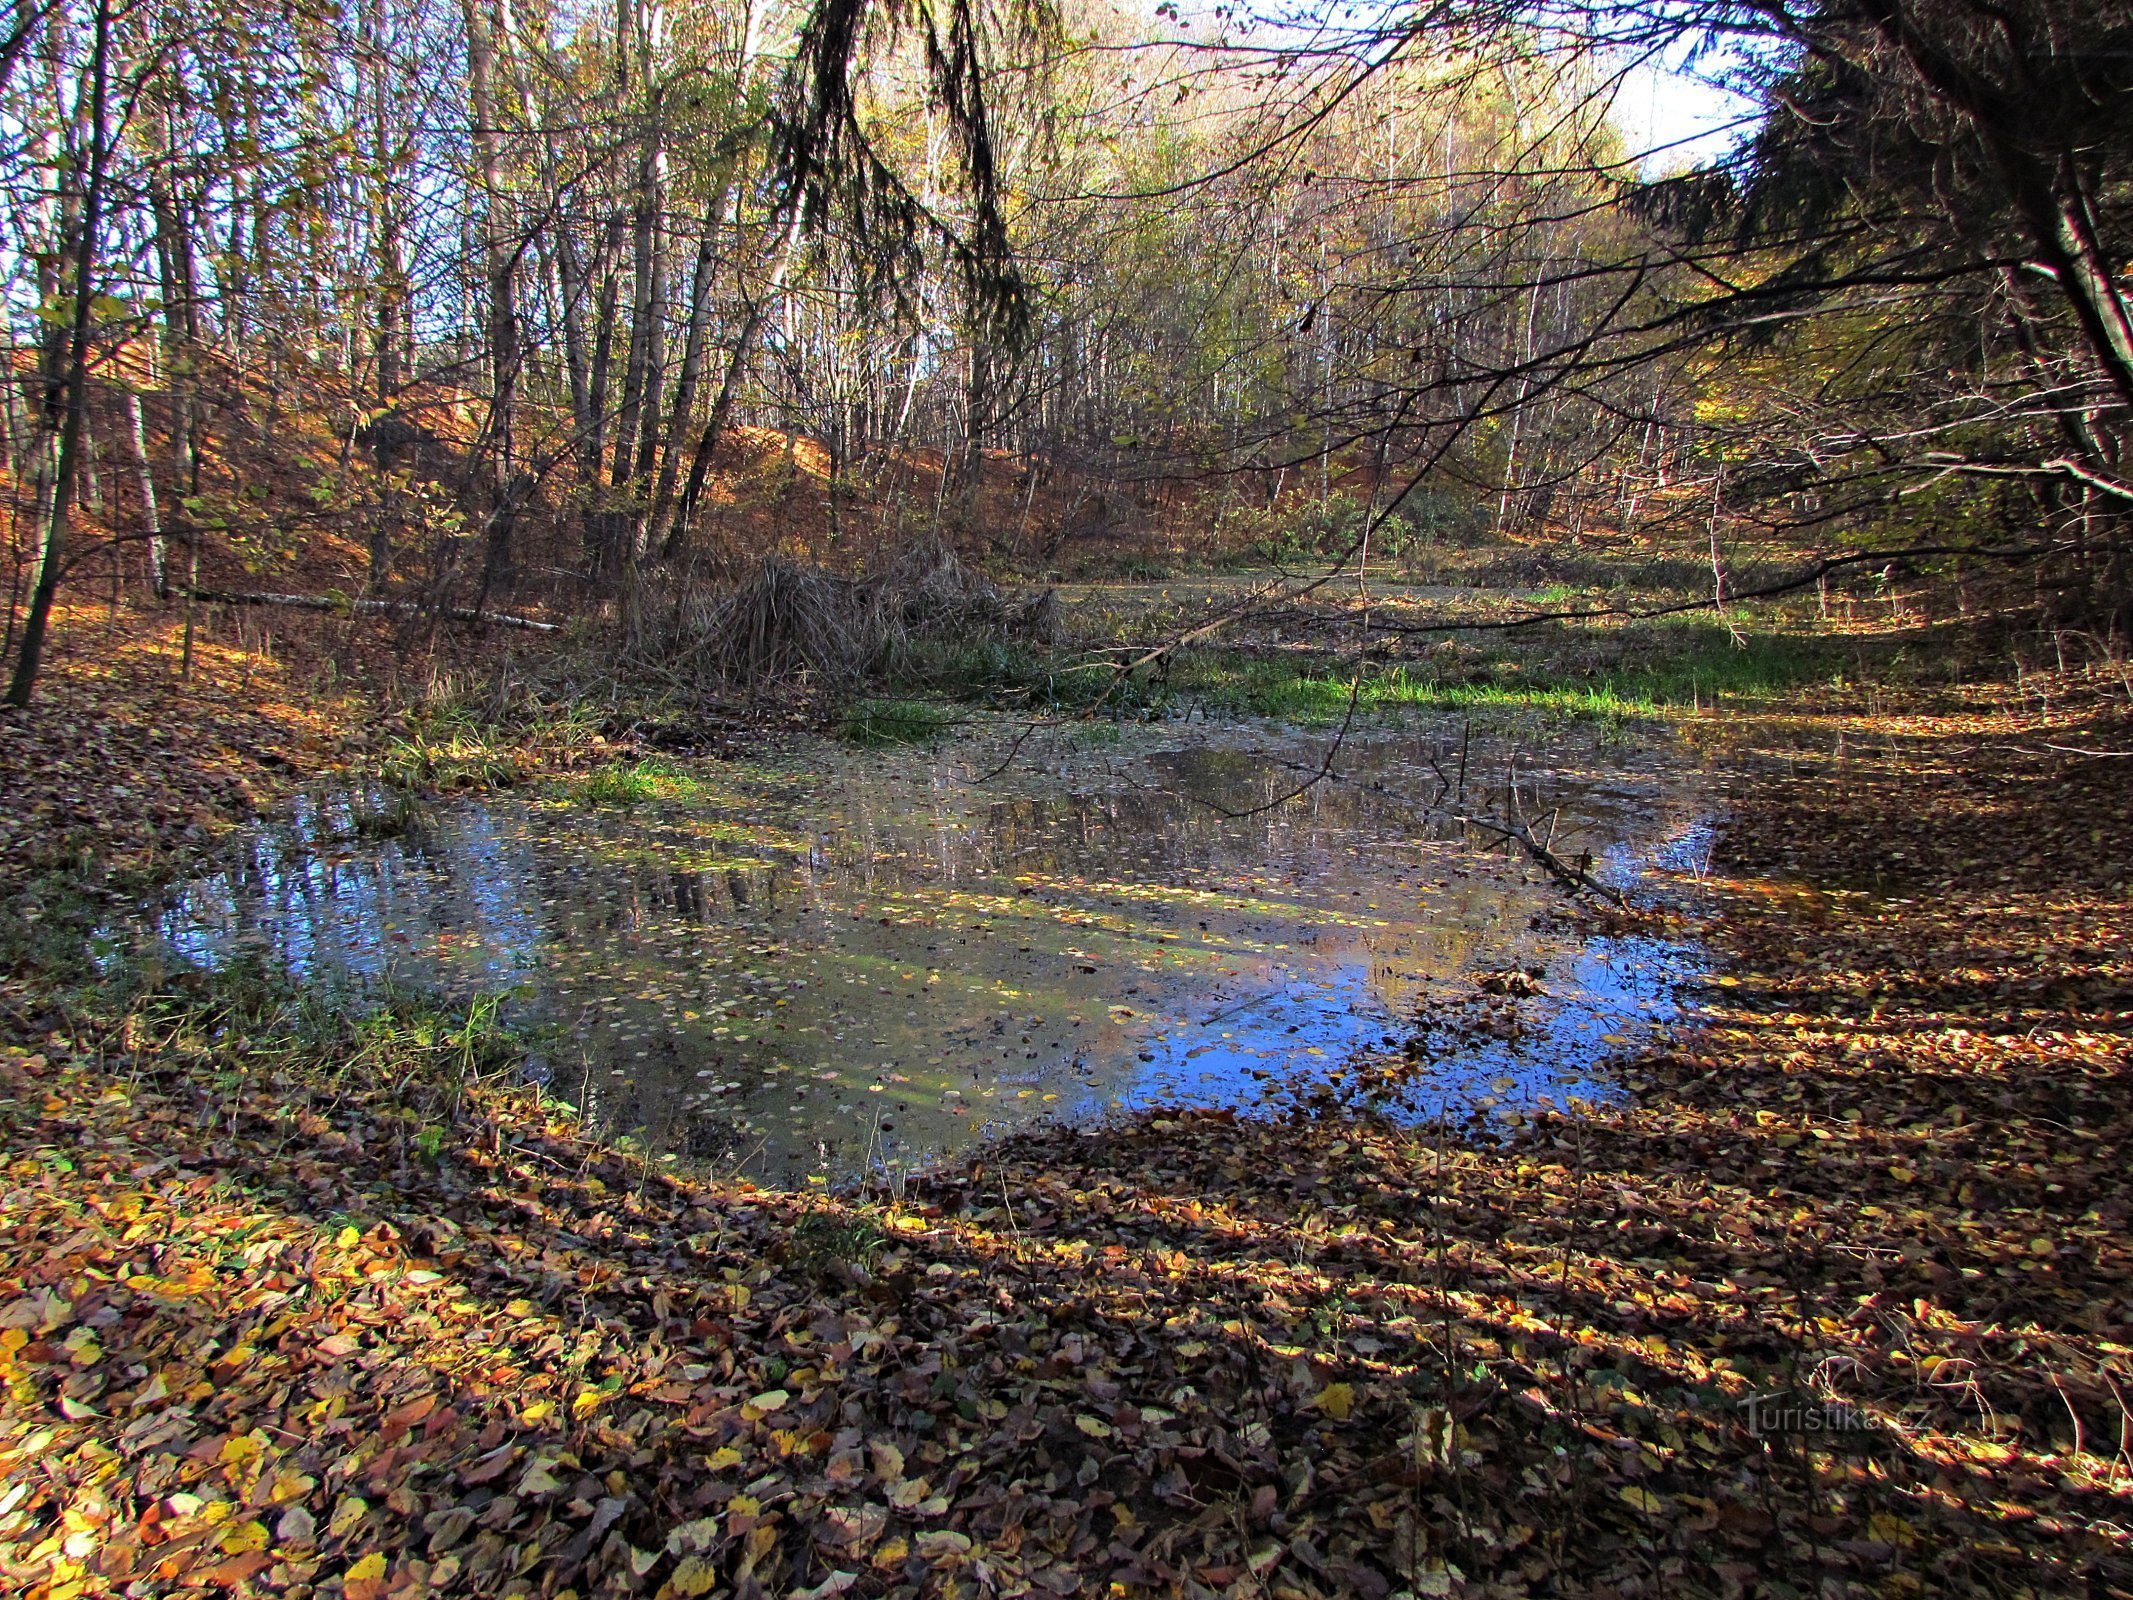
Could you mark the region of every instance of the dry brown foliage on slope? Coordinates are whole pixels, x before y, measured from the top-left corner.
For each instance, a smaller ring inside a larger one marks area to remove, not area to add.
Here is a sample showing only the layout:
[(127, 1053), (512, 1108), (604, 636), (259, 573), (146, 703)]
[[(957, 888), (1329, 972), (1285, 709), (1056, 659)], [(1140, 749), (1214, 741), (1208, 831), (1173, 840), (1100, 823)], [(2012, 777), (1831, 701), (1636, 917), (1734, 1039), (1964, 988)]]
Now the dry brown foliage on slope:
[(330, 765), (341, 753), (361, 701), (352, 684), (321, 675), (322, 657), (306, 644), (315, 624), (262, 630), (253, 620), (203, 611), (197, 622), (192, 678), (181, 682), (182, 616), (178, 609), (128, 608), (109, 614), (99, 607), (70, 607), (54, 623), (60, 647), (30, 707), (0, 709), (0, 885), (0, 897), (18, 892), (37, 872), (56, 870), (145, 878), (166, 870), (304, 775)]

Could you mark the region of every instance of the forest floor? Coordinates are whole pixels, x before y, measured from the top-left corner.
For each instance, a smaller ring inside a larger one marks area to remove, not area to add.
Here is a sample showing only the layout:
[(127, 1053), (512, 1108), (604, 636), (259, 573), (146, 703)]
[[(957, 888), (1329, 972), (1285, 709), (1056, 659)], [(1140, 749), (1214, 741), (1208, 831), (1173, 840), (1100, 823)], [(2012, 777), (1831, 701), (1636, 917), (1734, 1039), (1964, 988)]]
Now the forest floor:
[[(358, 1018), (243, 972), (135, 993), (15, 969), (0, 1000), (0, 1587), (39, 1600), (112, 1593), (824, 1595), (2133, 1595), (2133, 927), (2132, 720), (2114, 681), (2069, 674), (2009, 690), (1795, 690), (1691, 718), (1728, 805), (1700, 931), (1720, 959), (1703, 1015), (1621, 1069), (1633, 1099), (1544, 1116), (1499, 1139), (1377, 1122), (1358, 1100), (1279, 1122), (1184, 1111), (1018, 1137), (891, 1200), (764, 1192), (648, 1171), (516, 1083), (514, 1040), (473, 1016), (402, 1007)], [(58, 687), (47, 712), (3, 724), (0, 779), (129, 871), (168, 870), (234, 782), (263, 804), (296, 773), (359, 749), (366, 702), (240, 675), (172, 710), (149, 689)], [(599, 736), (548, 736), (573, 760)]]

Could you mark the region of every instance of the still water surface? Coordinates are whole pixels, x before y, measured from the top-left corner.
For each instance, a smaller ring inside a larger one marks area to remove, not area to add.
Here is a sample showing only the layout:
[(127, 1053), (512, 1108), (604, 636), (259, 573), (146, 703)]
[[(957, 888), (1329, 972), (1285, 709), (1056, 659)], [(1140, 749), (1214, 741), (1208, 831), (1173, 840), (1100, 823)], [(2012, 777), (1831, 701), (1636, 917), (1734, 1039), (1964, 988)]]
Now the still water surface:
[[(1482, 851), (1423, 807), (1466, 762), (1469, 800), (1527, 819), (1567, 857), (1587, 850), (1615, 881), (1697, 848), (1699, 801), (1686, 763), (1667, 749), (1572, 735), (1537, 751), (1463, 739), (1459, 728), (1350, 736), (1316, 785), (1331, 739), (1271, 724), (1044, 731), (1010, 750), (1006, 730), (979, 730), (939, 748), (868, 752), (804, 742), (768, 759), (679, 765), (636, 805), (590, 803), (580, 787), (441, 804), (414, 836), (350, 843), (356, 795), (326, 792), (248, 836), (225, 872), (192, 884), (159, 913), (159, 933), (181, 957), (213, 963), (247, 951), (318, 983), (398, 982), (457, 996), (506, 991), (511, 1015), (540, 1029), (550, 1089), (680, 1161), (788, 1185), (940, 1160), (986, 1135), (1040, 1119), (1167, 1103), (1248, 1106), (1303, 1087), (1359, 1052), (1399, 1050), (1423, 1014), (1459, 1016), (1403, 1110), (1429, 1116), (1448, 1103), (1601, 1094), (1595, 1063), (1665, 1015), (1695, 953), (1643, 939), (1579, 938), (1558, 925), (1562, 896), (1527, 863)], [(1537, 972), (1531, 997), (1483, 999), (1486, 976)]]

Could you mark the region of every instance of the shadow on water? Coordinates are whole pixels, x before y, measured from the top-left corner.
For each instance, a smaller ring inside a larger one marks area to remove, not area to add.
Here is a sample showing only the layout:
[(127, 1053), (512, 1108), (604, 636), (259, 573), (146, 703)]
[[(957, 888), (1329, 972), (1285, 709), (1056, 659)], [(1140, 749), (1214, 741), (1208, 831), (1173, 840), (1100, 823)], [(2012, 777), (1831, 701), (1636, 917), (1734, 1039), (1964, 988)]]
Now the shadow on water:
[[(1000, 774), (1001, 738), (984, 733), (939, 749), (863, 754), (821, 743), (766, 760), (677, 767), (665, 793), (633, 805), (591, 803), (582, 789), (452, 802), (403, 837), (364, 838), (362, 793), (323, 793), (248, 838), (226, 871), (190, 885), (157, 914), (158, 932), (179, 957), (202, 963), (261, 953), (307, 981), (355, 986), (387, 979), (453, 995), (506, 991), (511, 1013), (550, 1040), (542, 1070), (556, 1093), (679, 1160), (786, 1185), (926, 1162), (1029, 1120), (1167, 1103), (1247, 1106), (1299, 1090), (1344, 1060), (1416, 1037), (1417, 1021), (1514, 973), (1536, 975), (1505, 1025), (1464, 1029), (1405, 1108), (1425, 1116), (1450, 1101), (1603, 1095), (1598, 1060), (1667, 1014), (1693, 952), (1648, 940), (1581, 938), (1560, 926), (1560, 895), (1526, 864), (1481, 850), (1417, 806), (1461, 757), (1459, 732), (1354, 737), (1338, 752), (1341, 777), (1290, 797), (1327, 745), (1284, 728), (1241, 725), (1135, 730), (1094, 749), (1068, 729), (1029, 740)], [(1678, 754), (1585, 739), (1536, 752), (1475, 743), (1465, 751), (1469, 797), (1526, 817), (1566, 855), (1589, 851), (1615, 881), (1698, 849), (1697, 795)]]

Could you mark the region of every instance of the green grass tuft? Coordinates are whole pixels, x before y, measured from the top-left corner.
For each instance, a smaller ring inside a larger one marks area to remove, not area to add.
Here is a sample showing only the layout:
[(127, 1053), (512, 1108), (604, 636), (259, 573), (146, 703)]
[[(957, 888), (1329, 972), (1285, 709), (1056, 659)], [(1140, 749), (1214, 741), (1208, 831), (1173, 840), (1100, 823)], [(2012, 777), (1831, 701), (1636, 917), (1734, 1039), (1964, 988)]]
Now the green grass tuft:
[(932, 742), (962, 720), (955, 708), (933, 702), (902, 699), (866, 699), (847, 708), (837, 726), (838, 737), (861, 748), (878, 748), (896, 745)]
[(598, 718), (590, 706), (539, 707), (505, 722), (488, 721), (467, 704), (446, 699), (418, 711), (407, 734), (390, 741), (375, 773), (385, 783), (405, 788), (446, 790), (501, 788), (524, 782), (553, 765), (568, 765), (593, 747), (598, 736)]
[(701, 783), (687, 771), (671, 763), (650, 759), (633, 762), (612, 762), (592, 770), (569, 787), (570, 795), (585, 804), (632, 806), (654, 800), (688, 799), (700, 789)]
[(1660, 717), (1675, 709), (1712, 704), (1721, 697), (1758, 698), (1828, 677), (1845, 659), (1831, 642), (1790, 634), (1744, 634), (1738, 642), (1720, 625), (1692, 624), (1591, 635), (1568, 629), (1540, 635), (1490, 655), (1467, 654), (1451, 669), (1401, 665), (1364, 674), (1359, 685), (1323, 660), (1278, 660), (1214, 652), (1181, 660), (1171, 678), (1170, 691), (1205, 706), (1307, 724), (1322, 724), (1345, 716), (1352, 697), (1362, 713), (1524, 711), (1560, 718), (1611, 722)]

